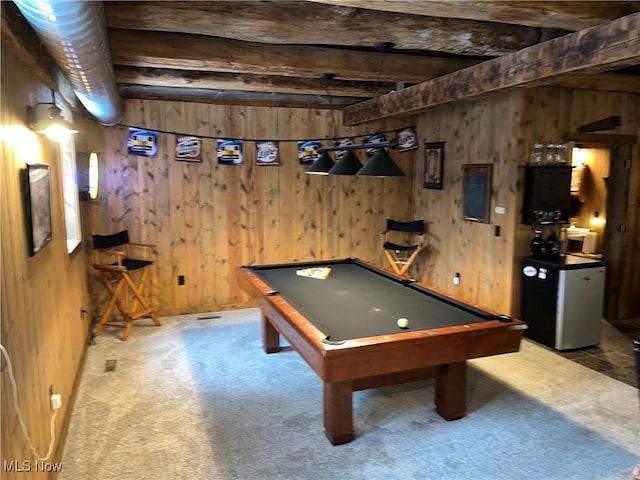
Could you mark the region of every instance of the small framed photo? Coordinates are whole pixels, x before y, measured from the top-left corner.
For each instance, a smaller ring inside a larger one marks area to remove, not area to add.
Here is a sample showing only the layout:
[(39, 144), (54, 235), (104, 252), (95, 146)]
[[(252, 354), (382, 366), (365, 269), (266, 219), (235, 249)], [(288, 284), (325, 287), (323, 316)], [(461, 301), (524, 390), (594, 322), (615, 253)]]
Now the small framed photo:
[(434, 143), (425, 143), (424, 170), (424, 183), (422, 187), (432, 189), (443, 189), (443, 173), (444, 151), (444, 142), (436, 142)]

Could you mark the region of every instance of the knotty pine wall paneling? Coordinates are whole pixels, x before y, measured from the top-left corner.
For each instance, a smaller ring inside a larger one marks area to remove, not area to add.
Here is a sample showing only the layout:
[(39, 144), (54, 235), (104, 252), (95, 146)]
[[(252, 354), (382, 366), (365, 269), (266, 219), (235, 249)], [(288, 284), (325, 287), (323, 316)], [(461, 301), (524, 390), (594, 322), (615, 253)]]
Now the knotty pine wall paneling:
[[(384, 265), (378, 237), (387, 217), (412, 219), (411, 176), (416, 153), (391, 153), (408, 177), (389, 179), (307, 175), (297, 159), (297, 142), (288, 140), (319, 139), (384, 131), (411, 125), (406, 118), (358, 127), (342, 127), (340, 111), (270, 107), (224, 106), (176, 102), (125, 100), (123, 126), (105, 128), (104, 161), (102, 169), (104, 189), (98, 202), (100, 207), (92, 209), (90, 229), (107, 233), (128, 227), (134, 240), (157, 245), (158, 262), (153, 275), (152, 296), (163, 314), (193, 313), (249, 305), (248, 299), (238, 287), (235, 272), (237, 266), (250, 263), (272, 263), (356, 256)], [(203, 163), (174, 161), (175, 136), (171, 133), (160, 133), (158, 155), (152, 158), (128, 155), (126, 147), (128, 129), (127, 125), (214, 138), (203, 138)], [(216, 156), (216, 138), (279, 140), (281, 164), (277, 166), (256, 166), (255, 141), (244, 141), (244, 165), (219, 165)], [(93, 317), (98, 317), (105, 299), (98, 284), (91, 284), (94, 301)], [(177, 275), (185, 275), (185, 285), (178, 285)]]
[[(38, 453), (45, 456), (50, 442), (50, 427), (49, 388), (62, 395), (62, 406), (55, 421), (56, 453), (60, 447), (64, 420), (68, 414), (74, 386), (86, 347), (89, 323), (81, 311), (89, 309), (89, 298), (86, 279), (85, 242), (72, 254), (67, 254), (64, 222), (59, 151), (56, 144), (33, 132), (26, 124), (26, 106), (51, 100), (51, 91), (39, 82), (28, 67), (2, 43), (1, 89), (2, 93), (1, 126), (2, 158), (0, 162), (1, 261), (2, 267), (0, 340), (10, 355), (16, 380), (19, 401), (26, 427)], [(28, 256), (24, 208), (19, 177), (26, 162), (40, 162), (50, 165), (51, 206), (53, 240), (33, 257)], [(22, 434), (13, 404), (13, 396), (6, 363), (2, 359), (0, 413), (2, 420), (2, 465), (16, 461), (21, 468), (24, 461), (35, 461)], [(31, 472), (2, 471), (2, 478), (9, 480), (24, 478), (47, 478), (47, 472), (36, 472), (34, 468)], [(57, 452), (50, 462), (60, 461)]]
[[(512, 306), (511, 296), (513, 271), (514, 243), (513, 230), (517, 220), (518, 162), (518, 144), (521, 107), (521, 95), (513, 93), (473, 102), (464, 102), (427, 112), (417, 117), (418, 133), (424, 142), (445, 142), (445, 157), (443, 171), (443, 190), (424, 189), (424, 144), (419, 149), (420, 160), (414, 165), (414, 218), (424, 218), (428, 223), (428, 246), (418, 258), (416, 269), (421, 280), (467, 301), (509, 314)], [(462, 172), (463, 164), (488, 163), (492, 165), (492, 182), (489, 223), (481, 223), (464, 220), (462, 216), (463, 193), (462, 188), (463, 177)], [(502, 206), (507, 210), (503, 216), (494, 212), (495, 206)], [(461, 284), (453, 285), (453, 276), (460, 272)], [(495, 226), (500, 226), (500, 236), (495, 236)]]

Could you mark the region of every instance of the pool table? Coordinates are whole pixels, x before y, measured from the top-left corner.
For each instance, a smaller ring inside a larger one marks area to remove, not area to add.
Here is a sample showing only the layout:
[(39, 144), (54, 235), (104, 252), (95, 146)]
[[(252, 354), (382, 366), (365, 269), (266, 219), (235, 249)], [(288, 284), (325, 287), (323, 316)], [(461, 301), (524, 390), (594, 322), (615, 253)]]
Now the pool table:
[[(335, 260), (271, 265), (253, 265), (238, 267), (240, 285), (258, 305), (262, 314), (262, 341), (266, 353), (279, 352), (281, 334), (323, 381), (323, 412), (325, 433), (332, 444), (339, 445), (353, 440), (353, 415), (352, 392), (435, 377), (435, 410), (446, 420), (458, 419), (466, 414), (466, 360), (481, 357), (518, 351), (526, 324), (521, 321), (467, 304), (416, 281), (395, 275), (368, 262), (353, 258)], [(331, 271), (326, 279), (300, 276), (302, 269), (328, 267)], [(410, 322), (406, 328), (399, 328), (397, 320), (404, 317)]]

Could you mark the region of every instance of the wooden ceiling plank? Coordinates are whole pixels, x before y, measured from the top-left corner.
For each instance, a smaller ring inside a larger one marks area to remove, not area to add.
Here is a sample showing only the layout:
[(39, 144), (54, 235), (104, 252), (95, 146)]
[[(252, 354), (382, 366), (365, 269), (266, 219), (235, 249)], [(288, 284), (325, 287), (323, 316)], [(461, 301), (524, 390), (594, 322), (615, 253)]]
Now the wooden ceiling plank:
[(347, 7), (355, 7), (383, 11), (429, 16), (523, 25), (546, 28), (555, 28), (576, 31), (603, 23), (640, 11), (640, 1), (583, 1), (577, 9), (575, 1), (463, 1), (442, 0), (438, 1), (420, 0), (354, 0), (306, 0), (312, 2)]
[(213, 1), (209, 2), (104, 2), (107, 25), (112, 28), (173, 32), (180, 32), (254, 42), (277, 44), (333, 45), (372, 48), (375, 42), (392, 41), (397, 49), (414, 49), (444, 52), (452, 54), (496, 56), (522, 49), (539, 41), (539, 29), (526, 26), (478, 22), (449, 18), (441, 18), (347, 7), (339, 7), (299, 1)]
[(113, 64), (144, 67), (210, 71), (302, 77), (319, 79), (321, 73), (334, 73), (337, 80), (396, 82), (400, 79), (410, 83), (415, 83), (479, 63), (479, 60), (454, 59), (386, 53), (382, 62), (382, 53), (293, 45), (271, 45), (186, 34), (154, 32), (140, 32), (116, 29), (109, 32)]
[(343, 117), (345, 125), (355, 125), (393, 116), (411, 114), (433, 107), (461, 100), (477, 98), (509, 89), (532, 87), (553, 83), (578, 75), (592, 74), (633, 65), (640, 63), (640, 12), (607, 23), (548, 41), (516, 53), (510, 54), (438, 78), (344, 108)]
[[(265, 75), (243, 74), (212, 72), (189, 71), (168, 69), (142, 68), (119, 66), (115, 68), (116, 79), (118, 83), (175, 87), (206, 88), (216, 90), (230, 90), (321, 95), (327, 95), (327, 85), (317, 79), (310, 79)], [(330, 95), (369, 98), (389, 92), (395, 88), (395, 84), (391, 83), (369, 82), (354, 82), (338, 80), (332, 80), (328, 86)]]

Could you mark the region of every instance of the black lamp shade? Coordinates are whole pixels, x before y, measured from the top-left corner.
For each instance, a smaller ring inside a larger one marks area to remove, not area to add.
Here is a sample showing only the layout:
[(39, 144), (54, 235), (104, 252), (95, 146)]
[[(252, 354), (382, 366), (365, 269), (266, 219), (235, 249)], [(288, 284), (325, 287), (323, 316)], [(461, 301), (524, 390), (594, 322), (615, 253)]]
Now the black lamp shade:
[(356, 156), (351, 150), (347, 150), (339, 161), (338, 160), (328, 173), (330, 175), (355, 175), (362, 167), (361, 163)]
[(315, 160), (305, 172), (305, 173), (310, 174), (324, 175), (328, 175), (328, 173), (334, 165), (333, 161), (326, 151), (322, 152), (319, 158)]
[(361, 169), (357, 171), (356, 176), (388, 177), (406, 176), (404, 173), (387, 153), (384, 148), (378, 148), (375, 154), (371, 156), (371, 157)]

